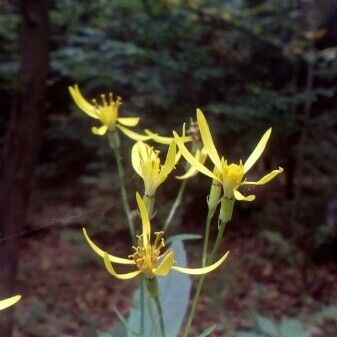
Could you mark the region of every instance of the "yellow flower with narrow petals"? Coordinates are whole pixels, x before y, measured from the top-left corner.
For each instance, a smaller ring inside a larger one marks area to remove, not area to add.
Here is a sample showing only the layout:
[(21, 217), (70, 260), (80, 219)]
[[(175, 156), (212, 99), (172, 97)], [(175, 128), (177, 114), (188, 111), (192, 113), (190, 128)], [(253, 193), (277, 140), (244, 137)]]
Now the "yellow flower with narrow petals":
[(82, 95), (77, 84), (72, 87), (69, 87), (69, 91), (73, 99), (77, 106), (89, 116), (100, 121), (103, 124), (99, 127), (92, 127), (92, 133), (101, 136), (105, 135), (108, 130), (113, 131), (117, 128), (130, 138), (136, 140), (148, 140), (150, 136), (141, 135), (128, 129), (128, 127), (134, 127), (138, 125), (139, 121), (139, 117), (119, 117), (119, 108), (122, 103), (121, 98), (117, 97), (115, 101), (111, 93), (106, 97), (103, 93), (101, 96), (101, 104), (94, 99), (92, 100), (92, 104), (87, 101)]
[(223, 156), (220, 157), (217, 151), (212, 138), (206, 118), (200, 109), (197, 109), (197, 119), (204, 148), (205, 148), (214, 166), (213, 171), (209, 170), (206, 166), (201, 163), (188, 151), (180, 137), (174, 132), (174, 137), (177, 145), (182, 154), (189, 163), (197, 170), (213, 179), (214, 183), (222, 184), (224, 197), (228, 199), (234, 199), (244, 201), (252, 201), (255, 199), (255, 195), (244, 196), (238, 189), (241, 185), (262, 185), (267, 183), (284, 170), (280, 167), (272, 171), (257, 181), (251, 181), (243, 180), (244, 176), (251, 168), (259, 158), (263, 152), (271, 134), (271, 128), (266, 131), (253, 151), (244, 164), (240, 160), (239, 164), (231, 163), (230, 165)]
[[(208, 273), (219, 267), (225, 260), (230, 252), (228, 252), (216, 262), (208, 266), (200, 268), (188, 268), (175, 265), (173, 249), (169, 249), (162, 253), (162, 249), (165, 248), (165, 242), (163, 237), (164, 233), (162, 232), (155, 232), (153, 238), (149, 216), (143, 200), (137, 192), (136, 197), (138, 206), (142, 222), (142, 234), (138, 236), (137, 235), (138, 243), (137, 247), (132, 247), (135, 252), (127, 257), (129, 258), (122, 258), (109, 254), (97, 246), (89, 237), (85, 229), (83, 229), (84, 236), (90, 246), (98, 255), (104, 259), (105, 266), (109, 273), (118, 279), (125, 280), (133, 278), (142, 273), (143, 273), (146, 278), (151, 279), (156, 276), (163, 276), (168, 274), (170, 270), (174, 270), (191, 275), (200, 275)], [(136, 270), (123, 274), (117, 273), (112, 264), (118, 264), (135, 265)]]
[[(191, 121), (191, 124), (188, 130), (187, 129), (188, 136), (185, 135), (185, 123), (183, 126), (182, 136), (179, 138), (184, 142), (192, 142), (192, 149), (195, 149), (193, 152), (196, 160), (203, 164), (204, 164), (207, 158), (207, 152), (204, 147), (200, 148), (199, 144), (200, 142), (198, 138), (199, 132), (195, 122)], [(145, 128), (145, 133), (151, 137), (151, 140), (161, 144), (167, 145), (171, 144), (174, 139), (174, 137), (161, 136)], [(194, 176), (199, 172), (192, 166), (190, 166), (185, 173), (179, 176), (176, 176), (177, 179), (187, 179)], [(179, 151), (179, 158), (181, 154)]]
[(15, 304), (21, 299), (21, 295), (15, 295), (15, 296), (2, 300), (0, 300), (0, 310), (3, 310)]
[(164, 164), (162, 166), (159, 156), (159, 151), (148, 145), (140, 141), (139, 141), (133, 145), (131, 155), (132, 163), (133, 167), (137, 173), (141, 176), (144, 182), (145, 190), (145, 195), (148, 197), (153, 197), (155, 193), (157, 188), (164, 182), (173, 169), (175, 165), (176, 161), (176, 146), (174, 140), (172, 140), (167, 153), (166, 159)]

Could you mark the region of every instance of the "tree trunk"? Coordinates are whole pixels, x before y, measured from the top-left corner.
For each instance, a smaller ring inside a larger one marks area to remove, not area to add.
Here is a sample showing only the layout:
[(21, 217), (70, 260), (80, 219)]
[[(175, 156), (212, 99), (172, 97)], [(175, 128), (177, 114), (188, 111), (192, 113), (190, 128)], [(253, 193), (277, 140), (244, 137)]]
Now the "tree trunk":
[[(22, 27), (21, 28), (21, 59), (17, 100), (11, 114), (5, 141), (3, 171), (3, 181), (1, 193), (0, 244), (0, 299), (20, 292), (15, 283), (18, 259), (18, 241), (14, 239), (6, 239), (20, 232), (26, 217), (29, 197), (34, 173), (34, 169), (39, 150), (42, 137), (41, 127), (45, 108), (46, 96), (46, 81), (48, 69), (48, 19), (47, 0), (21, 0), (20, 5)], [(0, 336), (10, 337), (12, 333), (13, 321), (13, 309), (7, 309), (0, 314)]]

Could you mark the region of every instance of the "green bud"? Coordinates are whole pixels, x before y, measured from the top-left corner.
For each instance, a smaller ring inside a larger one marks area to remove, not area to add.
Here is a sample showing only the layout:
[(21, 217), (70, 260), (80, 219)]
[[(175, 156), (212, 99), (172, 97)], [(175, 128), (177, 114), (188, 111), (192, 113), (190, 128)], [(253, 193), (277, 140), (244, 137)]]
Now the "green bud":
[(234, 198), (230, 198), (222, 197), (221, 200), (221, 204), (219, 218), (220, 222), (225, 223), (229, 222), (232, 218), (234, 204), (235, 200)]
[(153, 213), (155, 197), (154, 195), (152, 196), (148, 196), (145, 194), (143, 198), (144, 203), (147, 210), (150, 218), (152, 217)]
[(222, 188), (220, 184), (216, 183), (212, 183), (212, 184), (209, 195), (207, 199), (207, 202), (209, 210), (214, 211), (216, 208), (219, 202)]

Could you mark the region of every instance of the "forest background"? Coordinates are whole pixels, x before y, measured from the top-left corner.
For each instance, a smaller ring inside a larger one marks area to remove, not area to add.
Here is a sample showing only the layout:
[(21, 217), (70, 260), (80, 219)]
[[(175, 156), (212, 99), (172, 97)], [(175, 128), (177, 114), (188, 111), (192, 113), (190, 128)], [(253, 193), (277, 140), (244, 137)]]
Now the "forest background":
[[(62, 336), (94, 336), (96, 328), (109, 329), (116, 320), (114, 306), (127, 313), (132, 285), (121, 285), (107, 276), (85, 246), (79, 229), (85, 223), (98, 240), (102, 239), (114, 249), (126, 235), (122, 209), (117, 197), (118, 187), (114, 162), (104, 140), (90, 133), (91, 122), (75, 106), (68, 93), (68, 86), (77, 83), (88, 98), (111, 91), (123, 98), (122, 114), (141, 116), (141, 126), (166, 134), (194, 116), (196, 107), (203, 109), (217, 137), (216, 142), (233, 161), (248, 155), (265, 129), (273, 127), (272, 138), (258, 171), (263, 171), (279, 165), (286, 171), (279, 180), (258, 190), (256, 203), (239, 205), (224, 244), (235, 253), (225, 272), (206, 290), (201, 312), (208, 307), (217, 308), (194, 328), (205, 327), (211, 322), (218, 323), (216, 333), (220, 336), (241, 336), (241, 329), (254, 329), (253, 315), (274, 323), (286, 316), (305, 322), (314, 336), (335, 336), (337, 311), (337, 180), (336, 173), (337, 151), (336, 85), (337, 69), (337, 1), (331, 0), (171, 0), (21, 1), (2, 0), (0, 4), (0, 172), (1, 176), (0, 257), (1, 272), (0, 295), (4, 297), (20, 290), (24, 296), (17, 316), (13, 310), (2, 314), (1, 336)], [(203, 204), (208, 187), (206, 179), (195, 177), (188, 187), (182, 210), (175, 219), (176, 231), (202, 234), (198, 219), (207, 211), (194, 205)], [(176, 185), (172, 181), (163, 188), (158, 204), (162, 210), (175, 197)], [(127, 172), (130, 190), (142, 186), (130, 166)], [(198, 242), (191, 242), (189, 248), (197, 261)], [(132, 143), (125, 140), (125, 154)]]

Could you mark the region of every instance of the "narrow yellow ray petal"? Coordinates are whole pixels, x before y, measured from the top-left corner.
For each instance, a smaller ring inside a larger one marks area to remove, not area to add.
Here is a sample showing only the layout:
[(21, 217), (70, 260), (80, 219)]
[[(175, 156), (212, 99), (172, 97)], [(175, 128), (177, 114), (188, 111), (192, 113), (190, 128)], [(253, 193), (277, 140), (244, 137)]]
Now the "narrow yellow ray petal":
[(128, 280), (133, 278), (140, 274), (141, 272), (142, 271), (138, 270), (131, 272), (123, 274), (118, 274), (114, 269), (112, 266), (111, 262), (107, 253), (105, 253), (104, 256), (104, 263), (107, 270), (110, 274), (117, 278), (121, 280)]
[(154, 270), (153, 269), (154, 274), (162, 276), (164, 276), (168, 274), (174, 262), (174, 254), (172, 250), (169, 250), (163, 259), (160, 263), (158, 267)]
[(125, 126), (132, 127), (138, 125), (140, 117), (120, 117), (116, 120), (121, 124)]
[(246, 181), (242, 182), (242, 185), (262, 185), (267, 183), (270, 181), (279, 174), (283, 172), (283, 168), (279, 167), (279, 169), (276, 169), (267, 174), (257, 181), (256, 182), (252, 181)]
[(108, 126), (107, 125), (103, 125), (100, 127), (92, 127), (92, 133), (96, 135), (102, 136), (105, 135), (108, 129)]
[(73, 87), (69, 86), (68, 88), (71, 95), (78, 107), (91, 117), (97, 119), (99, 119), (96, 108), (86, 100), (85, 99), (82, 95), (78, 87), (78, 85), (76, 85)]
[(249, 202), (255, 200), (255, 195), (251, 195), (245, 196), (240, 193), (237, 189), (234, 189), (234, 196), (236, 200), (241, 201), (247, 201)]
[(195, 158), (187, 149), (181, 139), (174, 130), (173, 132), (175, 140), (175, 141), (178, 147), (182, 154), (189, 163), (196, 169), (202, 173), (217, 181), (221, 183), (221, 180), (212, 172), (203, 165), (197, 160)]
[(131, 153), (131, 159), (132, 165), (135, 171), (142, 177), (142, 172), (140, 168), (141, 166), (140, 151), (139, 147), (143, 145), (140, 144), (142, 144), (141, 142), (137, 142), (133, 145)]
[[(97, 246), (89, 237), (85, 228), (82, 228), (83, 234), (90, 247), (91, 247), (93, 251), (101, 257), (103, 258), (106, 252)], [(122, 264), (126, 264), (131, 265), (136, 263), (132, 260), (124, 258), (117, 257), (112, 255), (108, 254), (110, 261), (114, 263)]]
[(216, 262), (211, 265), (205, 267), (197, 268), (187, 268), (179, 266), (172, 266), (171, 269), (184, 273), (192, 275), (200, 275), (208, 273), (214, 270), (220, 266), (225, 260), (227, 257), (229, 253), (229, 250), (225, 255)]
[(176, 145), (174, 140), (173, 139), (169, 147), (164, 165), (162, 166), (160, 171), (159, 178), (160, 183), (163, 182), (173, 169), (175, 165), (176, 155)]
[(263, 152), (271, 134), (272, 130), (272, 128), (269, 128), (264, 134), (255, 148), (244, 164), (244, 173), (247, 173), (250, 169), (255, 163), (259, 158)]
[[(151, 140), (164, 145), (170, 145), (172, 141), (175, 138), (171, 137), (161, 136), (147, 129), (144, 130), (147, 135), (151, 136)], [(189, 142), (193, 139), (189, 136), (185, 136), (184, 133), (182, 137), (183, 142)]]
[(194, 176), (198, 173), (198, 171), (195, 167), (191, 166), (190, 167), (183, 175), (177, 176), (176, 177), (177, 179), (182, 180), (190, 178)]
[(202, 139), (203, 144), (210, 158), (216, 167), (221, 167), (221, 161), (213, 141), (210, 130), (205, 117), (201, 110), (197, 108), (197, 119), (201, 137)]
[(0, 310), (1, 310), (5, 309), (15, 304), (21, 299), (21, 295), (16, 295), (9, 298), (2, 300), (0, 300)]
[(152, 138), (150, 136), (142, 135), (133, 131), (132, 131), (121, 125), (117, 124), (117, 126), (125, 135), (134, 140), (139, 141), (146, 141), (150, 139)]
[(136, 196), (136, 198), (141, 217), (142, 221), (142, 231), (143, 237), (142, 235), (144, 247), (145, 246), (147, 246), (149, 244), (151, 235), (151, 227), (147, 210), (143, 200), (137, 191)]

